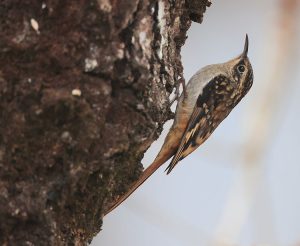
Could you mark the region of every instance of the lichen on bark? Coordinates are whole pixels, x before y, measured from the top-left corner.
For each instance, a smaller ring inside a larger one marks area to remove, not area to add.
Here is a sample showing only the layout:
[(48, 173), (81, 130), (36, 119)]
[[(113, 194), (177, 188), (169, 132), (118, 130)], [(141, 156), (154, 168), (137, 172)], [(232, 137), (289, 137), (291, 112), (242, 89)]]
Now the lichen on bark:
[(169, 97), (179, 78), (183, 78), (180, 56), (180, 49), (186, 38), (186, 32), (190, 26), (192, 20), (200, 22), (206, 7), (210, 5), (209, 1), (185, 0), (125, 0), (120, 1), (110, 0), (72, 1), (50, 0), (1, 0), (0, 5), (0, 245), (50, 245), (85, 244), (100, 230), (102, 223), (102, 215), (116, 197), (126, 190), (142, 171), (141, 160), (145, 151), (159, 135), (165, 121), (172, 117), (169, 107)]

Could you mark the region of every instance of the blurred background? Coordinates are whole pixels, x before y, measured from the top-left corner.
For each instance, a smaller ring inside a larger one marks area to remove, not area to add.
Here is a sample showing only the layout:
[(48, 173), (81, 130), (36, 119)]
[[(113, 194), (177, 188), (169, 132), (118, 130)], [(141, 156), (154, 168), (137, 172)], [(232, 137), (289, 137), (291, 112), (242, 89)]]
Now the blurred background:
[[(179, 163), (169, 176), (164, 175), (164, 166), (160, 169), (122, 205), (104, 218), (103, 231), (93, 240), (92, 245), (127, 246), (156, 246), (169, 245), (176, 246), (243, 245), (275, 245), (291, 246), (300, 245), (300, 109), (300, 1), (296, 0), (228, 0), (214, 2), (207, 11), (201, 25), (194, 23), (189, 31), (187, 40), (182, 52), (185, 77), (187, 81), (199, 68), (209, 64), (227, 61), (241, 53), (243, 49), (245, 34), (249, 35), (250, 43), (248, 55), (252, 63), (254, 74), (254, 84), (249, 93), (218, 128), (203, 146)], [(143, 161), (145, 167), (151, 163), (158, 152), (171, 124), (171, 120), (165, 125), (163, 133), (147, 152)]]

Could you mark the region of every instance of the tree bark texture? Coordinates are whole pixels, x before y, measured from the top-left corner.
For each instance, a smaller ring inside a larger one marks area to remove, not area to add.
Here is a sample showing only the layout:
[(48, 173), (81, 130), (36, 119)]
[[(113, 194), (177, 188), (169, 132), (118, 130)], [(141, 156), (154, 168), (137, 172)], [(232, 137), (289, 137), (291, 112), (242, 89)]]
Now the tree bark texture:
[(186, 38), (186, 33), (192, 21), (201, 22), (206, 7), (210, 5), (209, 0), (78, 0), (74, 1), (54, 0), (0, 0), (0, 245), (79, 245), (88, 243), (101, 229), (103, 213), (115, 199), (119, 195), (139, 176), (142, 170), (141, 160), (145, 151), (160, 134), (164, 122), (172, 117), (169, 107), (169, 96), (182, 74), (180, 50)]

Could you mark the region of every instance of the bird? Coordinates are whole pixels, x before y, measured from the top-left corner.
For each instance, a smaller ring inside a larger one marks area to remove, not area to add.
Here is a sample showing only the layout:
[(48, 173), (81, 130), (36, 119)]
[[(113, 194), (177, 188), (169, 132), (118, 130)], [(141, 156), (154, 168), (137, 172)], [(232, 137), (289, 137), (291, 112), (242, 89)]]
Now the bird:
[(112, 211), (122, 203), (160, 167), (172, 157), (173, 157), (170, 163), (165, 170), (168, 175), (180, 161), (190, 154), (206, 141), (213, 132), (218, 126), (249, 91), (253, 83), (253, 72), (251, 64), (248, 57), (248, 51), (249, 41), (247, 33), (246, 35), (243, 52), (239, 56), (224, 63), (214, 64), (206, 66), (201, 69), (194, 74), (186, 86), (183, 86), (183, 91), (178, 100), (174, 121), (165, 139), (160, 151), (151, 165), (145, 169), (137, 181), (131, 186), (127, 192), (118, 199), (108, 210), (105, 215)]

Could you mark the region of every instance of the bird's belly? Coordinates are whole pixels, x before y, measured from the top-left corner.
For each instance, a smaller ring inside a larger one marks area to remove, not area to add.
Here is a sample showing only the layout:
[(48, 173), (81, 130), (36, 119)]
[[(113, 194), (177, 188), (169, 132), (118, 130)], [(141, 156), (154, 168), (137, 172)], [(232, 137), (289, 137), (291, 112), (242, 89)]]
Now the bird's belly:
[(164, 143), (160, 151), (155, 160), (155, 162), (162, 163), (163, 163), (173, 156), (176, 152), (178, 148), (183, 135), (187, 126), (192, 110), (186, 107), (182, 107), (181, 103), (176, 110), (176, 116), (174, 120), (173, 124), (168, 134), (165, 139)]

